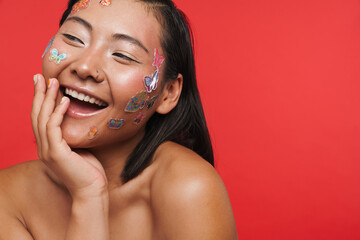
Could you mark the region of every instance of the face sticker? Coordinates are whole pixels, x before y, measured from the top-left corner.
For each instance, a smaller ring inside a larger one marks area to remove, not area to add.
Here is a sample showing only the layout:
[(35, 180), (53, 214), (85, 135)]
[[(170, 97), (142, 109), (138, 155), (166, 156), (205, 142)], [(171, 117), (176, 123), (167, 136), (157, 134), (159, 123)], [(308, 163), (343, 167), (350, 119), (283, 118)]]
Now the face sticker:
[(152, 74), (150, 76), (146, 76), (144, 77), (144, 81), (145, 87), (147, 92), (150, 93), (157, 88), (157, 84), (159, 80), (159, 75), (160, 67), (163, 62), (166, 59), (162, 56), (159, 56), (159, 53), (157, 49), (155, 49), (154, 52), (154, 60), (152, 64), (152, 66), (154, 66), (156, 67), (156, 71)]
[(102, 0), (98, 3), (102, 6), (110, 6), (111, 4), (111, 0)]
[(90, 139), (92, 139), (97, 135), (98, 131), (97, 127), (94, 126), (90, 128), (88, 135), (88, 139), (92, 140)]
[(153, 96), (150, 100), (149, 98), (146, 102), (146, 105), (147, 109), (150, 109), (155, 103), (158, 98), (158, 95), (155, 95), (157, 96)]
[(145, 104), (147, 99), (148, 99), (148, 96), (146, 95), (146, 91), (141, 91), (141, 92), (136, 95), (137, 96), (132, 97), (130, 101), (128, 103), (124, 111), (127, 112), (134, 112), (138, 111), (138, 110), (143, 108)]
[(61, 61), (66, 59), (67, 55), (64, 53), (63, 53), (59, 55), (58, 54), (58, 50), (55, 48), (54, 47), (51, 51), (51, 56), (49, 57), (50, 61), (55, 61), (57, 65), (58, 64), (61, 62)]
[(44, 56), (47, 52), (51, 46), (54, 40), (55, 36), (53, 37), (52, 37), (47, 46), (42, 56), (43, 59)]
[(161, 64), (162, 64), (165, 59), (163, 56), (159, 56), (159, 53), (157, 49), (155, 47), (154, 54), (154, 62), (153, 60), (152, 66), (154, 66), (158, 69), (160, 69)]
[(159, 79), (159, 73), (157, 69), (154, 73), (149, 76), (145, 76), (144, 78), (144, 82), (145, 86), (147, 92), (150, 93), (157, 88), (157, 84)]
[(72, 13), (76, 13), (77, 12), (82, 8), (86, 8), (90, 2), (90, 0), (81, 0), (75, 4), (72, 9)]
[(110, 119), (108, 126), (109, 128), (114, 129), (119, 129), (124, 125), (125, 121), (124, 119), (112, 119), (114, 118)]
[(145, 115), (140, 112), (134, 120), (134, 124), (138, 125), (145, 117)]

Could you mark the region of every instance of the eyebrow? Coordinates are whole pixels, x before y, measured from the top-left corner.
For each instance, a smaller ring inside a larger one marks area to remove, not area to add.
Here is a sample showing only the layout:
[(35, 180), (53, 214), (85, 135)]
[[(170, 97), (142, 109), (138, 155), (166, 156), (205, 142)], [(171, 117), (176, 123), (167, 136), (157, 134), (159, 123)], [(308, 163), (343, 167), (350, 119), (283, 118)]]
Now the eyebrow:
[[(124, 40), (136, 45), (143, 49), (147, 54), (149, 54), (149, 50), (138, 40), (130, 36), (125, 34), (116, 33), (111, 37), (116, 40)], [(90, 31), (94, 30), (93, 29), (92, 25), (83, 19), (79, 17), (73, 16), (74, 17), (70, 17), (64, 22), (69, 21), (74, 21), (79, 23), (84, 26)]]
[(90, 23), (89, 23), (83, 19), (75, 16), (71, 17), (70, 17), (65, 20), (65, 22), (68, 21), (74, 21), (79, 23), (86, 27), (88, 30), (92, 31), (93, 29)]

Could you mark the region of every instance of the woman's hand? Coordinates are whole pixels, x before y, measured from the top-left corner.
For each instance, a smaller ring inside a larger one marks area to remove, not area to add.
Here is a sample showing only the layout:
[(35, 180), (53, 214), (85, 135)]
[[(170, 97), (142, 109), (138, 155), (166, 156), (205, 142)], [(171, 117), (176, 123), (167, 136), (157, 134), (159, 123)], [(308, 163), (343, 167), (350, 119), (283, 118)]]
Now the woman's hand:
[(60, 104), (56, 106), (56, 99), (59, 88), (59, 82), (55, 79), (50, 79), (46, 85), (44, 77), (38, 73), (35, 77), (35, 92), (31, 114), (32, 126), (36, 139), (38, 155), (41, 160), (51, 169), (68, 189), (73, 198), (80, 199), (88, 199), (92, 197), (97, 197), (102, 194), (107, 193), (107, 179), (103, 168), (99, 161), (90, 153), (84, 150), (80, 151), (73, 151), (62, 137), (62, 132), (60, 126), (69, 105), (70, 101), (67, 97), (63, 97)]

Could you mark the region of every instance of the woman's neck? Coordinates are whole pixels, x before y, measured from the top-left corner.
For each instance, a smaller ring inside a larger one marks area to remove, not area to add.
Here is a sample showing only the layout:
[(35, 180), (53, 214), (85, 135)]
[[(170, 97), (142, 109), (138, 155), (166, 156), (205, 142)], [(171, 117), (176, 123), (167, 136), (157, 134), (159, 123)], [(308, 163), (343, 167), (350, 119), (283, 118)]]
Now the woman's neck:
[(108, 146), (104, 146), (90, 149), (89, 150), (99, 161), (102, 165), (104, 169), (108, 182), (109, 190), (122, 185), (122, 182), (120, 176), (124, 169), (128, 158), (135, 148), (139, 142), (140, 142), (144, 135), (143, 133), (138, 134), (130, 139), (128, 139), (124, 142)]

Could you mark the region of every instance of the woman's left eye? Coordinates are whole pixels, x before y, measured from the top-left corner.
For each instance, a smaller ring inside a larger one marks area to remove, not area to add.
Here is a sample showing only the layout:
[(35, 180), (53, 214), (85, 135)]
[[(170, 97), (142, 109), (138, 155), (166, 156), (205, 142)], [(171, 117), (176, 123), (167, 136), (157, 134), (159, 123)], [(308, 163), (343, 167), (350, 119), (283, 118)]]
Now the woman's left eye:
[(129, 57), (123, 54), (119, 53), (113, 53), (114, 56), (121, 58), (127, 61), (132, 62), (132, 61), (136, 62), (136, 61)]

